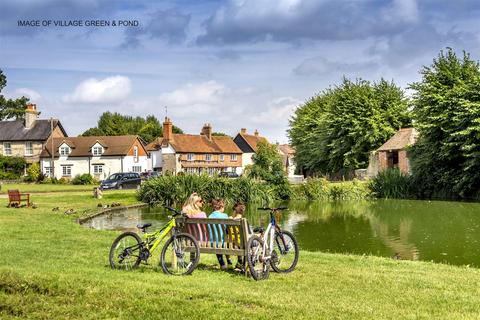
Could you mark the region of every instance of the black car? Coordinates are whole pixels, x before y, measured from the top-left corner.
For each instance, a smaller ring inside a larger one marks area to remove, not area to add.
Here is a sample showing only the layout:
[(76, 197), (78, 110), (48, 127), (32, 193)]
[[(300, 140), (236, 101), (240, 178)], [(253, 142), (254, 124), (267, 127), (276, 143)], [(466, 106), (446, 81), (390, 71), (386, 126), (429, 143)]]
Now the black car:
[(132, 189), (139, 188), (141, 183), (141, 176), (137, 173), (117, 173), (110, 175), (107, 179), (102, 181), (100, 187), (102, 190), (115, 189)]
[(221, 177), (233, 178), (237, 178), (240, 176), (235, 172), (220, 172), (219, 175)]

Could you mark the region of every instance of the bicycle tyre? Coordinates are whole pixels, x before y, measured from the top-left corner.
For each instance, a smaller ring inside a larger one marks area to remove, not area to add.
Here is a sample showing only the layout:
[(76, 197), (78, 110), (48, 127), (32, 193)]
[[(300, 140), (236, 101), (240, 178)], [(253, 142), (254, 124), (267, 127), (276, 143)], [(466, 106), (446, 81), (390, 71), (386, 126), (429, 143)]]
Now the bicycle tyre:
[[(278, 273), (288, 273), (294, 270), (298, 262), (299, 256), (298, 244), (296, 239), (291, 232), (283, 230), (275, 233), (273, 257), (270, 262), (273, 270)], [(287, 259), (286, 258), (291, 256), (293, 252), (293, 261), (291, 261), (291, 258)], [(284, 240), (282, 240), (280, 233), (283, 235)], [(282, 261), (286, 263), (282, 264)]]
[[(112, 269), (123, 269), (128, 270), (137, 268), (141, 261), (140, 254), (140, 244), (142, 241), (140, 237), (136, 233), (132, 232), (125, 232), (116, 238), (112, 244), (109, 255), (109, 259), (110, 265)], [(134, 248), (127, 252), (125, 251), (129, 248)], [(121, 249), (118, 252), (117, 249)]]
[(252, 276), (256, 281), (268, 279), (269, 275), (269, 267), (270, 267), (268, 262), (262, 261), (264, 255), (263, 248), (263, 241), (259, 236), (253, 235), (249, 240), (247, 244), (247, 260), (250, 272)]
[[(185, 233), (181, 233), (171, 237), (167, 241), (162, 249), (160, 258), (160, 262), (163, 272), (170, 275), (189, 275), (194, 271), (198, 264), (200, 257), (200, 251), (197, 240), (190, 235)], [(186, 246), (190, 246), (194, 248), (186, 251)], [(179, 268), (180, 267), (181, 272), (176, 272)], [(172, 259), (168, 259), (171, 254)], [(185, 261), (186, 257), (190, 260)]]

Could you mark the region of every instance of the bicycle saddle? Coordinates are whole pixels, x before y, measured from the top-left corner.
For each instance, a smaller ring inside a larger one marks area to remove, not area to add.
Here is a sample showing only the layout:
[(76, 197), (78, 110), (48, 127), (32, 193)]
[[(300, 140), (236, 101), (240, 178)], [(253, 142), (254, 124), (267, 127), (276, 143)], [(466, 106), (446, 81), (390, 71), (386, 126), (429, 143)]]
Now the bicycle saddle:
[(254, 233), (262, 233), (264, 232), (264, 228), (262, 227), (254, 227), (253, 230)]
[(139, 224), (138, 223), (137, 228), (140, 229), (144, 232), (145, 232), (146, 228), (150, 227), (153, 224), (149, 223), (145, 223), (147, 224)]

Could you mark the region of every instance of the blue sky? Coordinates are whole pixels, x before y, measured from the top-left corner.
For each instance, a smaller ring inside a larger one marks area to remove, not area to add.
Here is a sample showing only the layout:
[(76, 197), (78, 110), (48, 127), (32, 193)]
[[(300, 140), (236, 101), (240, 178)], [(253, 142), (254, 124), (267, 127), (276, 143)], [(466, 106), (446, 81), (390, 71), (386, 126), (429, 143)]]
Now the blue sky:
[[(95, 125), (99, 115), (106, 110), (135, 115), (153, 114), (163, 120), (166, 105), (174, 123), (189, 133), (198, 133), (203, 123), (210, 122), (215, 130), (234, 135), (242, 126), (253, 132), (256, 128), (271, 141), (287, 142), (288, 120), (297, 106), (310, 97), (336, 83), (344, 76), (375, 81), (383, 77), (405, 88), (412, 82), (421, 79), (418, 72), (422, 65), (428, 65), (441, 49), (451, 47), (460, 52), (466, 49), (475, 60), (480, 58), (480, 1), (406, 0), (385, 1), (285, 0), (184, 1), (22, 0), (1, 0), (0, 5), (0, 67), (7, 76), (8, 83), (5, 92), (8, 97), (29, 96), (42, 112), (42, 117), (59, 117), (70, 135), (76, 135)], [(17, 27), (18, 19), (61, 20), (119, 20), (139, 20), (139, 27)]]

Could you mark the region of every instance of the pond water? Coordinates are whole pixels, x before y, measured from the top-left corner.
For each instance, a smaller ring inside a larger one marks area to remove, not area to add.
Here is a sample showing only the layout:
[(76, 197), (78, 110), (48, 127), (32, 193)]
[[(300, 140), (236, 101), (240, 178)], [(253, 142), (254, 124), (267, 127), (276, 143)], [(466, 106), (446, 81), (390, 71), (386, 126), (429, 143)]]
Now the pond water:
[[(377, 201), (335, 202), (288, 202), (289, 211), (284, 213), (279, 221), (283, 228), (292, 231), (298, 240), (301, 250), (374, 255), (412, 260), (422, 260), (459, 265), (468, 265), (480, 267), (480, 204), (459, 202), (400, 200), (376, 200)], [(162, 208), (140, 208), (142, 209), (127, 210), (96, 217), (85, 223), (86, 226), (98, 229), (123, 230), (136, 230), (135, 226), (140, 223), (152, 223), (154, 229), (167, 221), (167, 215)], [(251, 225), (266, 225), (268, 221), (268, 213), (249, 208), (246, 216)]]

